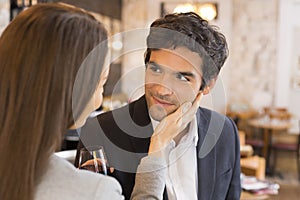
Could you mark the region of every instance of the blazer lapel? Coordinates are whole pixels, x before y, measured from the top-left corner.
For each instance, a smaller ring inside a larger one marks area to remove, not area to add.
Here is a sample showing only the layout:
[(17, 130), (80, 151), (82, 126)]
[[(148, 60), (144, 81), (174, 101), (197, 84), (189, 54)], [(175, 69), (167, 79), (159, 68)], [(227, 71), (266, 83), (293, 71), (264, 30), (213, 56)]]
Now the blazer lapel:
[(210, 116), (208, 116), (204, 114), (202, 109), (199, 109), (196, 116), (197, 116), (198, 128), (198, 139), (197, 150), (198, 184), (198, 199), (202, 199), (209, 200), (213, 197), (212, 196), (214, 188), (216, 172), (216, 155), (215, 148), (212, 148), (208, 154), (202, 152), (208, 148), (205, 148), (205, 147), (207, 143), (211, 143), (214, 138), (213, 136), (208, 133), (209, 126), (210, 122)]
[(132, 146), (132, 147), (136, 153), (147, 153), (141, 157), (146, 156), (148, 151), (150, 143), (150, 137), (151, 137), (153, 133), (153, 129), (151, 121), (148, 112), (148, 110), (146, 101), (145, 96), (143, 96), (135, 102), (132, 106), (131, 110), (132, 114), (132, 118), (134, 125), (133, 125), (135, 130), (134, 137), (131, 138)]
[[(153, 133), (153, 129), (152, 124), (150, 119), (146, 101), (145, 96), (143, 96), (134, 103), (132, 110), (132, 117), (134, 124), (135, 122), (136, 135), (137, 137), (131, 139), (132, 144), (132, 148), (133, 148), (135, 152), (144, 153), (142, 156), (143, 157), (147, 155), (150, 143), (150, 139)], [(168, 200), (167, 192), (165, 187), (163, 195), (163, 200)]]

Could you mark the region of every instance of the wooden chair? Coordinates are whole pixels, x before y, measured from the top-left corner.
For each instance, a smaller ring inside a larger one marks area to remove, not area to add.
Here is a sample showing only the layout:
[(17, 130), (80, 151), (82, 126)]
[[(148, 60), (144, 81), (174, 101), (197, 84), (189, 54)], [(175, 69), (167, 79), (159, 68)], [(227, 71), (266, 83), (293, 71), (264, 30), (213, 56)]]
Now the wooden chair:
[[(241, 147), (245, 147), (250, 146), (246, 144), (245, 143), (245, 135), (246, 135), (244, 131), (239, 131), (240, 142), (241, 148), (241, 157), (242, 156), (240, 160), (241, 170), (241, 172), (248, 176), (254, 176), (258, 179), (263, 180), (265, 179), (265, 172), (266, 166), (265, 159), (261, 157), (254, 155), (256, 156), (251, 155), (253, 154), (253, 150), (251, 146), (251, 149), (247, 148), (243, 148)], [(242, 149), (248, 150), (243, 152), (244, 151)]]
[(245, 140), (245, 144), (250, 145), (253, 147), (255, 155), (256, 154), (262, 156), (262, 151), (264, 144), (263, 137), (263, 133), (262, 133), (258, 131), (262, 131), (261, 130), (253, 128), (249, 129), (249, 130), (246, 136)]
[(266, 166), (265, 159), (261, 157), (257, 156), (251, 156), (249, 157), (241, 158), (240, 162), (241, 168), (241, 172), (248, 176), (254, 176), (258, 179), (263, 180), (265, 179), (265, 172)]
[(271, 151), (272, 155), (273, 153), (273, 158), (274, 162), (273, 167), (274, 171), (276, 171), (277, 159), (277, 152), (280, 151), (287, 151), (295, 153), (297, 159), (297, 163), (298, 179), (300, 182), (300, 119), (298, 122), (299, 128), (297, 136), (295, 141), (291, 143), (292, 142), (278, 141), (272, 142)]

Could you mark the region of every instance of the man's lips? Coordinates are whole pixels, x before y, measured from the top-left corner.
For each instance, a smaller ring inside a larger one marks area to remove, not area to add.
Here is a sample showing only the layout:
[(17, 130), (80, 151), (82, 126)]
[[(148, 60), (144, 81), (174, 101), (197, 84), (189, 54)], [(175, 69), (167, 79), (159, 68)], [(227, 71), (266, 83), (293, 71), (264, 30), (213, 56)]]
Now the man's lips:
[(174, 105), (174, 104), (168, 101), (164, 100), (161, 99), (154, 96), (152, 96), (152, 97), (154, 101), (154, 103), (163, 105), (164, 106), (169, 106)]

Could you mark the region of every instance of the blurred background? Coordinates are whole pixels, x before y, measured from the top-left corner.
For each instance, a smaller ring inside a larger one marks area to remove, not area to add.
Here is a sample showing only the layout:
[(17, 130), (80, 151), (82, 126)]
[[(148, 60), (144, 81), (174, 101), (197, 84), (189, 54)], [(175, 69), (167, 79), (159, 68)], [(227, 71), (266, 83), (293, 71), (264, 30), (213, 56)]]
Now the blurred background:
[[(225, 101), (214, 98), (208, 97), (204, 104), (225, 113), (224, 106), (230, 105), (250, 106), (256, 109), (261, 109), (266, 106), (286, 107), (292, 114), (300, 118), (300, 64), (300, 22), (300, 0), (214, 0), (210, 1), (204, 0), (61, 0), (61, 1), (81, 7), (93, 12), (105, 24), (111, 35), (115, 35), (112, 45), (114, 53), (118, 56), (113, 60), (111, 76), (107, 85), (106, 96), (110, 95), (114, 92), (122, 94), (128, 98), (134, 98), (143, 92), (141, 86), (143, 82), (143, 70), (134, 70), (143, 66), (143, 54), (145, 49), (137, 49), (130, 52), (125, 52), (134, 43), (141, 46), (146, 45), (144, 36), (133, 38), (118, 34), (140, 28), (148, 28), (152, 21), (166, 13), (175, 12), (194, 11), (206, 17), (213, 24), (217, 25), (228, 40), (230, 55), (221, 73), (218, 83), (224, 89)], [(39, 2), (59, 2), (56, 0), (0, 0), (0, 33), (14, 16), (26, 7)], [(116, 82), (120, 80), (122, 76), (121, 82), (115, 87)]]

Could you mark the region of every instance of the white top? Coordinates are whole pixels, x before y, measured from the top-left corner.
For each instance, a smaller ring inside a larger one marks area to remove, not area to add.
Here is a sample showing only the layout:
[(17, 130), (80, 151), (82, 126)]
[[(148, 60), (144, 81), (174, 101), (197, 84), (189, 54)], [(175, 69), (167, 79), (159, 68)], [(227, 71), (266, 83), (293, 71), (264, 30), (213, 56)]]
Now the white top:
[(54, 155), (50, 156), (50, 162), (48, 168), (46, 172), (42, 178), (42, 182), (37, 186), (36, 190), (35, 199), (38, 200), (84, 200), (84, 199), (91, 200), (108, 199), (119, 200), (123, 200), (124, 198), (121, 193), (121, 186), (114, 178), (91, 172), (83, 170), (79, 170), (75, 168), (72, 164), (65, 160)]
[[(197, 160), (196, 147), (198, 139), (197, 123), (196, 116), (191, 122), (189, 128), (188, 133), (182, 137), (177, 146), (174, 140), (170, 145), (171, 150), (167, 158), (168, 168), (167, 166), (166, 185), (169, 200), (184, 199), (188, 199), (190, 200), (197, 199), (198, 186), (197, 171)], [(151, 118), (154, 130), (159, 123)]]

